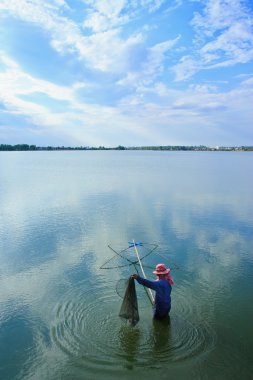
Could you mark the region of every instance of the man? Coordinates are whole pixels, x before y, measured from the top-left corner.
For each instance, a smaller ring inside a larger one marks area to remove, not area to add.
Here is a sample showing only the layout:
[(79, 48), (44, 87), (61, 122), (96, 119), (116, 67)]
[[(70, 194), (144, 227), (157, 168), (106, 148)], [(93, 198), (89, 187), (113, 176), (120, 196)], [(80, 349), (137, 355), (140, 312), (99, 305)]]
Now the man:
[(173, 281), (171, 276), (169, 275), (170, 269), (163, 264), (157, 264), (155, 271), (152, 272), (157, 275), (157, 280), (153, 281), (141, 277), (137, 274), (134, 274), (132, 277), (140, 284), (153, 290), (157, 293), (155, 295), (154, 308), (154, 318), (158, 319), (162, 319), (167, 317), (170, 311), (171, 307), (171, 293)]

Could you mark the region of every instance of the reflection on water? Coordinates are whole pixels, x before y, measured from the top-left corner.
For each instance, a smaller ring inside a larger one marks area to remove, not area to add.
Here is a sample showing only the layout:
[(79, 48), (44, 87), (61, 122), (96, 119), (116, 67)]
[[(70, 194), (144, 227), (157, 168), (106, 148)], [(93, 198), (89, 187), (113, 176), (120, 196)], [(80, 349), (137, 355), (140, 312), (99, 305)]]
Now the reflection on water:
[[(0, 379), (116, 379), (137, 379), (141, 376), (156, 375), (163, 379), (172, 376), (176, 379), (214, 379), (219, 374), (220, 379), (251, 379), (253, 340), (251, 325), (252, 315), (252, 272), (253, 222), (252, 177), (251, 172), (253, 157), (252, 153), (190, 152), (128, 152), (10, 152), (0, 153), (0, 351)], [(153, 278), (152, 269), (159, 261), (171, 267), (175, 282), (172, 293), (172, 309), (168, 321), (153, 321), (151, 307), (142, 288), (137, 288), (140, 320), (135, 328), (124, 325), (118, 316), (121, 301), (116, 292), (116, 285), (121, 278), (128, 278), (133, 271), (132, 267), (115, 268), (111, 270), (100, 270), (101, 266), (113, 256), (107, 245), (125, 248), (127, 242), (132, 239), (157, 244), (159, 248), (144, 262), (148, 277)]]
[(171, 332), (171, 325), (170, 316), (169, 316), (163, 320), (159, 320), (153, 319), (153, 334), (152, 338), (153, 342), (153, 354), (154, 358), (160, 360), (158, 361), (168, 360), (169, 353), (171, 350), (171, 344), (170, 340)]
[(137, 328), (133, 328), (130, 326), (122, 326), (120, 329), (119, 333), (119, 337), (123, 353), (122, 358), (125, 359), (126, 363), (124, 367), (130, 370), (134, 369), (134, 365), (137, 361), (137, 358), (139, 353), (140, 335), (140, 330), (136, 327)]

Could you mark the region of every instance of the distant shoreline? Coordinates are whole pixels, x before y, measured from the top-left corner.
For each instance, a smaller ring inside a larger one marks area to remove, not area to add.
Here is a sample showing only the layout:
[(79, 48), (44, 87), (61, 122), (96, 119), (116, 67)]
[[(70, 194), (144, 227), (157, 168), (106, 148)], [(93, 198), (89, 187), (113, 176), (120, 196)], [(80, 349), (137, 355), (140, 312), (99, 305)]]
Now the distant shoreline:
[(40, 147), (35, 145), (23, 144), (9, 145), (11, 144), (0, 144), (0, 151), (59, 151), (72, 150), (70, 151), (77, 150), (88, 151), (93, 150), (91, 151), (98, 150), (141, 150), (164, 151), (253, 151), (253, 146), (234, 146), (230, 147), (218, 146), (214, 147), (202, 146), (150, 146), (130, 147), (126, 147), (120, 145), (116, 147), (106, 147), (102, 146), (98, 147), (94, 147), (80, 146), (76, 147), (54, 146)]

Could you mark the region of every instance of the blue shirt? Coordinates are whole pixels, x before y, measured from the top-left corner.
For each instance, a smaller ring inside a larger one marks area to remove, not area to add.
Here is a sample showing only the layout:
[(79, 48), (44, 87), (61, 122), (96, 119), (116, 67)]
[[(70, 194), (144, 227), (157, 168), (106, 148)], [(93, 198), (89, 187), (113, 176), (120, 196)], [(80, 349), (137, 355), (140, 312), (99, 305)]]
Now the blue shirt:
[(138, 283), (147, 287), (155, 291), (156, 292), (155, 296), (154, 315), (154, 316), (158, 318), (162, 318), (167, 316), (171, 308), (171, 292), (172, 288), (171, 286), (166, 280), (162, 279), (154, 281), (149, 280), (139, 277), (137, 279)]

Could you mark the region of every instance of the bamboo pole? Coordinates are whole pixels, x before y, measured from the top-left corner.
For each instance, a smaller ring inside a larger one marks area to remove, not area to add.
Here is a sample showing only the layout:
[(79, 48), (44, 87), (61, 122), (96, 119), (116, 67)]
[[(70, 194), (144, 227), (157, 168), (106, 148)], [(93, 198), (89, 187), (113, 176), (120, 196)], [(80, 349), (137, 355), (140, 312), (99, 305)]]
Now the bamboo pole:
[[(138, 259), (139, 264), (144, 278), (146, 279), (146, 275), (143, 268), (139, 255), (139, 253), (136, 246), (134, 239), (133, 240), (134, 247), (135, 249), (136, 255)], [(144, 287), (150, 300), (153, 305), (154, 303), (154, 297), (152, 292), (151, 289)]]

